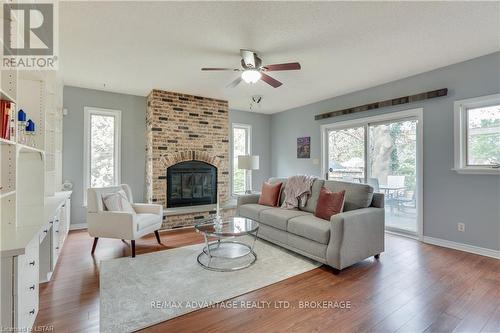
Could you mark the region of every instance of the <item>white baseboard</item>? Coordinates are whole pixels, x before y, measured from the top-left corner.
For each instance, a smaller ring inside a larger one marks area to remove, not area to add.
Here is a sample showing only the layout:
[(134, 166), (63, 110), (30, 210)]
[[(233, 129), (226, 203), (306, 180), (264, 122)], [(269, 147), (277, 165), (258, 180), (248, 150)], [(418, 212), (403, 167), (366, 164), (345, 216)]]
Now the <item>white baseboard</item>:
[(76, 224), (70, 224), (69, 230), (76, 230), (87, 229), (87, 223), (80, 223)]
[(500, 259), (500, 251), (498, 251), (491, 249), (465, 244), (437, 238), (425, 236), (423, 238), (423, 242), (430, 244), (444, 247), (458, 250), (475, 254), (491, 257), (496, 259)]

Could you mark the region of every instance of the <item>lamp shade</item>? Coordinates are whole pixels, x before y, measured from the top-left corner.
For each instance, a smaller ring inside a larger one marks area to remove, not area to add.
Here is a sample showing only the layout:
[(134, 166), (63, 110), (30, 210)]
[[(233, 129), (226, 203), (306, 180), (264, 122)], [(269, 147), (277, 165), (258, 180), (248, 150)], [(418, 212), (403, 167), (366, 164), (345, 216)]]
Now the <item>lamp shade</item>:
[(259, 156), (257, 155), (251, 156), (253, 155), (242, 155), (238, 156), (238, 169), (251, 170), (258, 170), (259, 168)]

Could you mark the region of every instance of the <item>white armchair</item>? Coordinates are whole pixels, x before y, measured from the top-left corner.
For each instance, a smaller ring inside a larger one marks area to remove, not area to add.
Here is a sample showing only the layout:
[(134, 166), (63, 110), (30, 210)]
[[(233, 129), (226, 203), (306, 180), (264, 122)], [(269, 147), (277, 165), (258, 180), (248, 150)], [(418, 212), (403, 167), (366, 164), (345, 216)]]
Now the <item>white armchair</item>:
[[(89, 188), (87, 191), (87, 217), (88, 231), (91, 237), (95, 237), (92, 249), (92, 253), (94, 253), (99, 237), (109, 238), (113, 238), (131, 241), (132, 251), (132, 257), (135, 257), (135, 240), (149, 233), (154, 232), (158, 243), (161, 244), (161, 242), (158, 230), (161, 228), (163, 216), (163, 206), (155, 204), (134, 204), (130, 187), (125, 184), (117, 186), (98, 188)], [(134, 209), (136, 213), (108, 211), (104, 208), (103, 195), (120, 191), (124, 191), (128, 200)]]

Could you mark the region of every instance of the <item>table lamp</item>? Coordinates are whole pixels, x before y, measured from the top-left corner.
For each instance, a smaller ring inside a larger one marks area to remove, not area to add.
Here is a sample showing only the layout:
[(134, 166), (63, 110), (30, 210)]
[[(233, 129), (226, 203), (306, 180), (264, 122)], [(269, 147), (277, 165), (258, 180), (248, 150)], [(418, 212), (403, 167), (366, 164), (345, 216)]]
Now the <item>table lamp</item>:
[(257, 155), (242, 155), (238, 156), (238, 169), (248, 170), (249, 172), (246, 173), (246, 192), (244, 193), (248, 194), (252, 193), (252, 187), (250, 179), (252, 178), (249, 176), (252, 170), (259, 170), (259, 156)]

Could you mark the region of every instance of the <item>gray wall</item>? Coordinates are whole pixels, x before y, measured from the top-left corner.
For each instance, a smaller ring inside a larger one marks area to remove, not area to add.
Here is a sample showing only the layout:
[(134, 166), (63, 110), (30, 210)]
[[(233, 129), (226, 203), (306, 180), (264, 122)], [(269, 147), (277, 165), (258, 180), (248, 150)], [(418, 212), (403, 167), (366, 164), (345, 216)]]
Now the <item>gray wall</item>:
[[(423, 114), (424, 204), (424, 235), (496, 250), (500, 250), (500, 177), (492, 175), (462, 175), (453, 171), (453, 104), (455, 100), (492, 94), (500, 92), (500, 53), (492, 54), (397, 81), (275, 114), (271, 117), (272, 175), (277, 176), (287, 176), (299, 173), (311, 174), (320, 176), (321, 165), (313, 165), (313, 158), (320, 158), (320, 125), (362, 117), (363, 115), (347, 115), (328, 120), (314, 121), (314, 115), (329, 111), (446, 87), (450, 90), (447, 97), (377, 110), (369, 111), (364, 115), (375, 115), (420, 107), (424, 109)], [(311, 136), (311, 159), (296, 159), (296, 138), (300, 136)], [(462, 233), (457, 231), (457, 222), (466, 222), (466, 232)]]
[[(271, 174), (271, 156), (270, 151), (271, 131), (271, 116), (269, 115), (243, 111), (234, 110), (230, 110), (229, 116), (230, 126), (234, 123), (246, 124), (252, 126), (251, 149), (252, 155), (259, 155), (259, 170), (252, 171), (252, 189), (256, 190), (260, 190), (263, 182), (270, 178)], [(231, 145), (231, 162), (232, 160), (232, 152), (233, 150)], [(230, 131), (230, 137), (232, 135), (232, 131)], [(232, 137), (230, 141), (232, 143)]]
[(135, 202), (141, 202), (144, 195), (145, 161), (145, 123), (146, 97), (127, 95), (74, 87), (64, 86), (63, 101), (64, 107), (68, 109), (69, 114), (63, 117), (63, 180), (70, 180), (73, 184), (71, 224), (86, 223), (86, 211), (83, 205), (83, 149), (84, 145), (83, 138), (84, 106), (122, 110), (121, 141), (121, 181), (131, 185)]
[[(72, 224), (85, 223), (86, 210), (83, 206), (83, 132), (84, 106), (122, 110), (122, 153), (122, 162), (121, 179), (123, 183), (130, 184), (133, 192), (134, 200), (138, 202), (143, 201), (145, 182), (145, 124), (146, 102), (145, 97), (114, 93), (68, 86), (64, 86), (64, 107), (68, 109), (69, 113), (64, 119), (63, 150), (63, 179), (71, 181), (74, 185), (73, 190), (71, 220)], [(260, 156), (260, 170), (254, 171), (252, 181), (254, 189), (260, 189), (262, 182), (269, 178), (271, 174), (270, 138), (271, 116), (267, 115), (235, 110), (230, 110), (229, 115), (230, 123), (240, 123), (252, 125), (252, 153)]]

